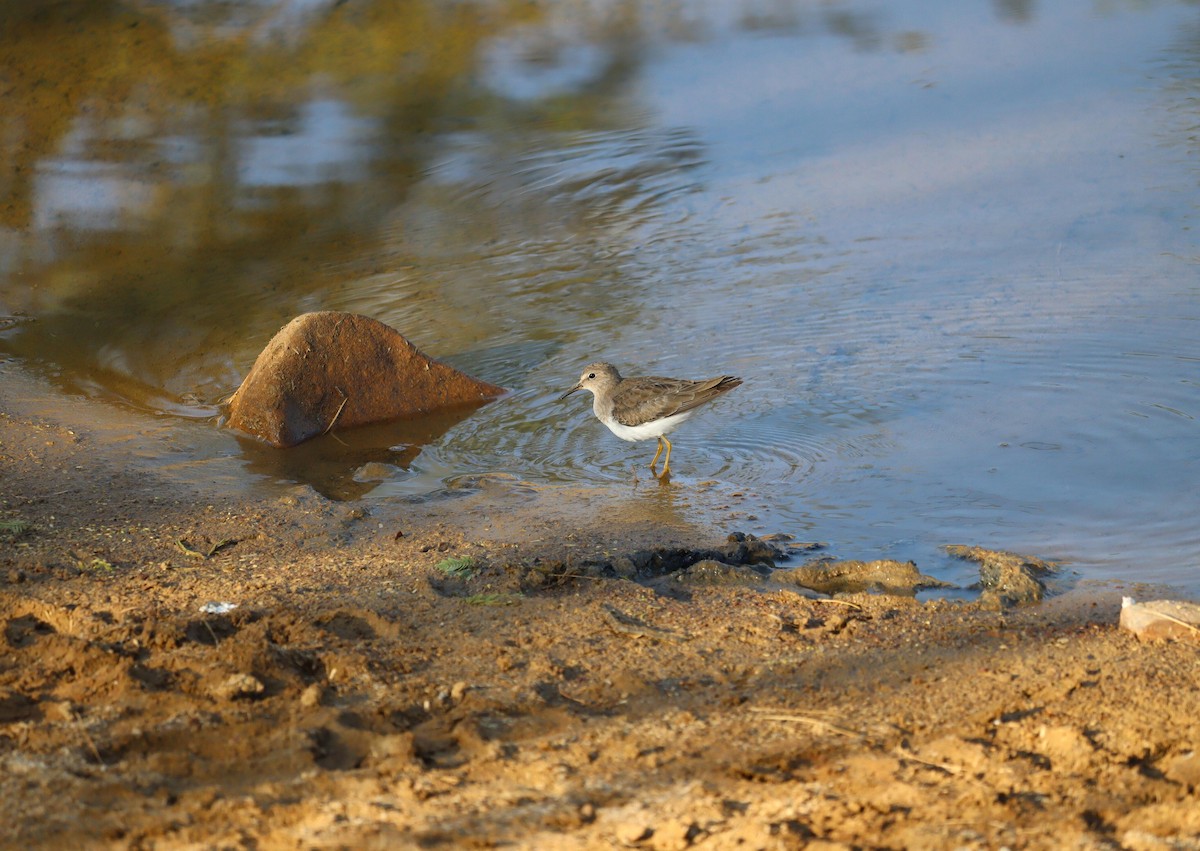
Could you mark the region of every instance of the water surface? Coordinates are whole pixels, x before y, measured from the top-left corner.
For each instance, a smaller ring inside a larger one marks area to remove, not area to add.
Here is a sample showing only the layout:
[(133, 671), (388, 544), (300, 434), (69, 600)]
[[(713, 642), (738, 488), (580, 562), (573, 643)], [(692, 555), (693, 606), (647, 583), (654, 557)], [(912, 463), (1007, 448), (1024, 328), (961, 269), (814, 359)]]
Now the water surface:
[[(81, 393), (166, 420), (161, 469), (214, 465), (240, 485), (307, 479), (340, 498), (393, 499), (436, 492), (465, 476), (495, 471), (540, 484), (609, 483), (617, 500), (661, 500), (642, 469), (654, 447), (621, 443), (593, 420), (583, 397), (556, 402), (589, 360), (609, 359), (629, 374), (742, 375), (745, 385), (676, 433), (672, 488), (691, 511), (733, 527), (827, 541), (838, 556), (913, 558), (926, 570), (961, 582), (970, 572), (943, 557), (940, 544), (971, 543), (1068, 560), (1082, 576), (1168, 582), (1200, 592), (1200, 279), (1195, 239), (1200, 101), (1200, 9), (1191, 3), (965, 2), (461, 3), (305, 2), (106, 2), (0, 5), (0, 149), (0, 350), (45, 375), (55, 393)], [(284, 457), (215, 429), (212, 419), (269, 337), (294, 314), (315, 308), (360, 311), (397, 327), (427, 352), (514, 392), (466, 420), (363, 433)]]

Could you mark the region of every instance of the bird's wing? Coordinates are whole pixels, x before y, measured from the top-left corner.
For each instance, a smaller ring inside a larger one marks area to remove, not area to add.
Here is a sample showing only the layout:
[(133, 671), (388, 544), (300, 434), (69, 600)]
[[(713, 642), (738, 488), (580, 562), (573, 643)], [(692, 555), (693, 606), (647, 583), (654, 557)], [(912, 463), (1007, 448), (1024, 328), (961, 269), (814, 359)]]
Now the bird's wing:
[(655, 420), (687, 412), (740, 385), (742, 380), (728, 375), (699, 381), (654, 377), (624, 382), (614, 395), (614, 418), (623, 425), (634, 426)]

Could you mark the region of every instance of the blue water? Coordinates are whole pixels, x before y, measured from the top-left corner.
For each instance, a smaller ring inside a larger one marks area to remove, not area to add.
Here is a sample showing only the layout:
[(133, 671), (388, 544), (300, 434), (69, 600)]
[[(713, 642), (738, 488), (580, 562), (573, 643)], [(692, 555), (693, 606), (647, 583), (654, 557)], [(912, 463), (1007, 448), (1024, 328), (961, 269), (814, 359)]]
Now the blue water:
[[(548, 6), (477, 31), (461, 65), (434, 34), (428, 56), (407, 47), (410, 66), (325, 54), (329, 29), (355, 25), (335, 3), (282, 3), (281, 43), (251, 40), (245, 51), (292, 51), (316, 69), (272, 88), (247, 79), (214, 106), (168, 86), (169, 109), (145, 101), (76, 110), (26, 164), (36, 178), (7, 187), (31, 212), (0, 230), (0, 311), (16, 318), (0, 336), (6, 350), (42, 370), (54, 389), (175, 415), (197, 453), (241, 459), (246, 482), (294, 475), (215, 431), (209, 419), (273, 332), (302, 309), (353, 309), (394, 325), (427, 351), (514, 393), (397, 457), (394, 472), (358, 498), (393, 499), (435, 491), (459, 475), (495, 470), (546, 486), (581, 483), (611, 488), (616, 499), (649, 499), (629, 484), (654, 447), (620, 442), (593, 419), (583, 394), (556, 402), (589, 360), (608, 359), (628, 374), (741, 375), (746, 384), (676, 432), (672, 484), (693, 513), (732, 527), (826, 541), (839, 557), (915, 559), (924, 570), (959, 581), (969, 572), (941, 555), (943, 543), (972, 543), (1069, 561), (1079, 576), (1165, 582), (1200, 592), (1200, 259), (1193, 231), (1200, 180), (1200, 8), (1188, 3), (913, 2), (639, 5), (627, 16), (604, 4)], [(206, 24), (199, 4), (164, 4), (163, 50), (202, 54), (240, 27), (261, 32), (260, 7)], [(23, 126), (6, 117), (6, 147), (19, 144)]]

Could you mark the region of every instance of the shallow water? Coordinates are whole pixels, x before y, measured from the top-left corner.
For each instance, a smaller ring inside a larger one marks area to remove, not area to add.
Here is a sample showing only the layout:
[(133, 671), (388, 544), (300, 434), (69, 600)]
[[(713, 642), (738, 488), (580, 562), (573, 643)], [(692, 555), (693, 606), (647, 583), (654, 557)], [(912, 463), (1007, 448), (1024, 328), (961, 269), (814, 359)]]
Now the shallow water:
[[(970, 570), (943, 557), (940, 544), (973, 543), (1066, 560), (1083, 576), (1167, 582), (1200, 592), (1200, 279), (1195, 239), (1200, 101), (1200, 8), (1191, 3), (999, 2), (612, 4), (408, 4), (401, 13), (385, 2), (146, 2), (0, 6), (5, 94), (0, 143), (10, 166), (0, 184), (0, 350), (37, 368), (58, 390), (138, 408), (169, 423), (160, 464), (166, 473), (233, 458), (235, 484), (305, 480), (340, 498), (395, 498), (425, 495), (485, 471), (539, 483), (609, 483), (617, 500), (662, 500), (644, 469), (654, 447), (620, 442), (594, 420), (583, 394), (556, 402), (589, 360), (609, 359), (629, 374), (742, 375), (745, 385), (676, 432), (672, 488), (690, 511), (748, 531), (787, 531), (849, 558), (914, 558), (925, 571), (962, 582)], [(514, 392), (469, 418), (342, 436), (288, 455), (265, 450), (214, 429), (212, 419), (267, 340), (292, 315), (310, 309), (357, 310), (393, 324), (427, 352)]]

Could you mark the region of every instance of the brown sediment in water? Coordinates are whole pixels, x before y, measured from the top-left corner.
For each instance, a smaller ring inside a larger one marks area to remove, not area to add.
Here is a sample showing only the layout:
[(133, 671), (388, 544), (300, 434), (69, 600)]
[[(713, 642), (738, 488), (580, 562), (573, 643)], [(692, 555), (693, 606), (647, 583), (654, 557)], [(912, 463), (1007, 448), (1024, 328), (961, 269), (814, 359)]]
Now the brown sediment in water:
[[(1118, 592), (1067, 595), (1033, 607), (1003, 610), (966, 603), (863, 594), (816, 601), (786, 589), (699, 583), (669, 592), (585, 568), (646, 551), (720, 547), (727, 532), (631, 515), (585, 488), (548, 489), (500, 478), (455, 500), (371, 506), (332, 503), (302, 486), (273, 498), (198, 487), (185, 491), (132, 464), (122, 445), (97, 439), (95, 405), (65, 401), (48, 416), (15, 401), (7, 383), (0, 406), (0, 562), (0, 844), (28, 846), (464, 847), (687, 848), (919, 847), (1158, 848), (1200, 837), (1200, 694), (1195, 646), (1139, 642), (1117, 630)], [(209, 603), (236, 603), (230, 611), (201, 611)]]

